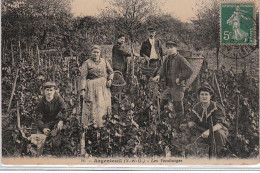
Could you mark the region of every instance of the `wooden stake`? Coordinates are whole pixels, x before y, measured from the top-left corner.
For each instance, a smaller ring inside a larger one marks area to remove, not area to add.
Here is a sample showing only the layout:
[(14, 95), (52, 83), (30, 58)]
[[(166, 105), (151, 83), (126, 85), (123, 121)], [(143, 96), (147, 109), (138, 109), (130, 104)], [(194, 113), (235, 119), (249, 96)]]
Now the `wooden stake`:
[(24, 59), (22, 57), (22, 53), (20, 39), (18, 43), (19, 49), (19, 59), (22, 60), (22, 65), (21, 65), (23, 68), (24, 64)]
[(53, 74), (52, 79), (55, 83), (55, 79), (56, 65), (54, 61), (53, 66), (53, 73), (52, 76)]
[(132, 78), (134, 75), (134, 54), (133, 43), (131, 40), (131, 52), (132, 66)]
[(17, 125), (18, 129), (21, 129), (20, 114), (19, 107), (19, 103), (17, 100)]
[(77, 82), (78, 78), (76, 77), (74, 80), (74, 88), (75, 94), (76, 96), (78, 92), (76, 91), (78, 90), (77, 87)]
[(69, 79), (70, 77), (69, 72), (70, 64), (70, 60), (68, 60), (68, 72), (67, 75)]
[(37, 43), (36, 47), (37, 55), (37, 73), (39, 73), (41, 64), (40, 57), (40, 53), (39, 48)]
[(220, 90), (217, 78), (215, 72), (214, 74), (214, 80), (216, 84), (218, 93), (219, 95), (222, 106), (224, 106), (221, 92), (220, 91)]
[(15, 64), (14, 60), (14, 56), (13, 45), (11, 42), (11, 51), (12, 63), (12, 67), (14, 67), (14, 62)]
[(213, 72), (212, 77), (212, 85), (211, 85), (214, 89), (215, 84), (214, 77), (214, 73), (216, 72)]
[(237, 139), (238, 135), (238, 124), (239, 120), (238, 122), (239, 118), (239, 107), (240, 97), (238, 92), (237, 95), (237, 100), (236, 111), (236, 115), (235, 130), (235, 139)]
[(15, 80), (14, 81), (12, 90), (11, 95), (8, 106), (7, 112), (9, 113), (11, 106), (12, 101), (15, 91), (17, 81), (19, 72), (19, 69), (17, 69), (16, 72)]
[(157, 93), (156, 91), (157, 95), (157, 108), (159, 119), (160, 121), (160, 101), (158, 87), (157, 89)]
[(85, 156), (86, 151), (85, 150), (85, 131), (81, 133), (81, 138), (80, 142), (81, 148), (81, 155), (84, 156)]
[[(85, 156), (86, 151), (85, 148), (85, 131), (86, 131), (84, 126), (84, 130), (81, 134), (80, 144), (81, 146), (81, 155), (84, 156)], [(80, 117), (82, 121), (83, 111), (83, 104), (84, 100), (80, 97), (80, 105), (81, 113), (81, 117)]]

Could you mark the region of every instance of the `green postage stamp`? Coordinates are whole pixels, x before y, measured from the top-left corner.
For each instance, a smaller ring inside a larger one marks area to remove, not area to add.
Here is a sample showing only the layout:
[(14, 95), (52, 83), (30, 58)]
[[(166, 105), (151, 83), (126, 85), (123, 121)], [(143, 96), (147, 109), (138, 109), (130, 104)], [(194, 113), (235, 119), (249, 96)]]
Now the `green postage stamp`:
[(220, 40), (222, 45), (255, 45), (256, 41), (255, 27), (256, 23), (255, 16), (255, 3), (251, 2), (245, 3), (247, 2), (237, 2), (235, 3), (221, 3), (220, 6), (220, 21), (221, 19), (220, 28)]

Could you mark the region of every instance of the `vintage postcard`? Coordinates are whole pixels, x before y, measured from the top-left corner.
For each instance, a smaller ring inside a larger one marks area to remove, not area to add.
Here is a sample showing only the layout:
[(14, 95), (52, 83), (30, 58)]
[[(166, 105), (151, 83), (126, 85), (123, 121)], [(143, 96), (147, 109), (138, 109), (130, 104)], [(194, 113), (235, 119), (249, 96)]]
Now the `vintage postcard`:
[(1, 25), (2, 34), (1, 45), (1, 156), (0, 169), (89, 169), (93, 170), (116, 169), (134, 170), (177, 169), (259, 169), (260, 158), (259, 153), (259, 2), (254, 0), (111, 0), (2, 0)]

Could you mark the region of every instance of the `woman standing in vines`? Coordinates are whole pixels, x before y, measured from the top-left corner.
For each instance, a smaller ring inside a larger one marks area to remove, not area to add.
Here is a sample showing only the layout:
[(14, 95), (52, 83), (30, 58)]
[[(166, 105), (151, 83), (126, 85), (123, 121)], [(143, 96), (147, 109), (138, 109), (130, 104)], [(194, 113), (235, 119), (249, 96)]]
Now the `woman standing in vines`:
[(84, 62), (81, 68), (81, 96), (83, 97), (82, 122), (85, 128), (93, 123), (98, 127), (102, 127), (104, 122), (103, 117), (104, 116), (111, 113), (111, 96), (110, 87), (112, 83), (113, 77), (113, 70), (111, 66), (108, 61), (100, 57), (101, 51), (101, 47), (98, 45), (94, 45), (91, 50), (91, 58)]

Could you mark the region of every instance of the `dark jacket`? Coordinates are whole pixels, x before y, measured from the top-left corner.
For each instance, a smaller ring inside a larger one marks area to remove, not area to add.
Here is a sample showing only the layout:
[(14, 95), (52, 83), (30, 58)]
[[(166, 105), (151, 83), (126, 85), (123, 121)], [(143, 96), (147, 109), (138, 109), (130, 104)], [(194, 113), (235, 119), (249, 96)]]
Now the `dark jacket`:
[[(224, 108), (219, 104), (215, 102), (211, 101), (206, 113), (206, 114), (203, 115), (203, 112), (202, 103), (198, 102), (200, 103), (195, 104), (193, 108), (191, 113), (190, 113), (188, 118), (190, 122), (191, 121), (195, 122), (197, 126), (198, 126), (205, 130), (210, 129), (212, 125), (215, 126), (213, 125), (219, 124), (221, 125), (223, 130), (227, 131), (227, 128), (229, 125), (226, 120)], [(210, 123), (210, 117), (212, 117), (213, 123), (213, 124)]]
[[(206, 111), (203, 111), (202, 104), (201, 102), (198, 103), (193, 107), (192, 112), (188, 117), (188, 121), (192, 121), (196, 124), (195, 128), (200, 131), (200, 133), (204, 132), (204, 131), (209, 129), (209, 136), (207, 142), (208, 140), (210, 146), (209, 155), (211, 157), (215, 156), (220, 153), (223, 147), (227, 141), (228, 129), (226, 128), (230, 125), (229, 124), (226, 120), (224, 108), (219, 104), (215, 102), (211, 101)], [(213, 128), (216, 124), (220, 124), (222, 126), (221, 130), (218, 131), (220, 132), (214, 132), (213, 134)]]
[(54, 124), (58, 122), (60, 120), (64, 120), (65, 118), (67, 107), (67, 106), (62, 97), (55, 93), (54, 96), (53, 100), (50, 102), (48, 102), (44, 96), (39, 102), (36, 108), (36, 112), (37, 116), (36, 123), (39, 129), (41, 130), (44, 128), (53, 128)]
[(182, 81), (187, 79), (191, 76), (193, 72), (190, 64), (184, 57), (178, 54), (174, 55), (170, 55), (167, 57), (166, 58), (163, 63), (159, 70), (158, 74), (159, 74), (161, 78), (165, 76), (166, 86), (174, 87), (177, 87), (176, 80), (178, 78)]
[(126, 70), (127, 66), (126, 58), (132, 55), (131, 54), (127, 49), (126, 49), (124, 45), (117, 43), (117, 44), (113, 46), (112, 53), (112, 68), (116, 70), (121, 70), (119, 71), (124, 72)]
[[(150, 42), (148, 38), (147, 40), (143, 42), (141, 46), (140, 53), (141, 57), (144, 57), (145, 54), (147, 57), (150, 57), (151, 51), (151, 47), (152, 47)], [(161, 59), (162, 61), (163, 53), (163, 49), (161, 44), (159, 40), (155, 39), (155, 50), (160, 61)]]

